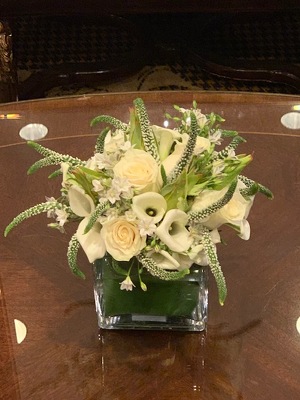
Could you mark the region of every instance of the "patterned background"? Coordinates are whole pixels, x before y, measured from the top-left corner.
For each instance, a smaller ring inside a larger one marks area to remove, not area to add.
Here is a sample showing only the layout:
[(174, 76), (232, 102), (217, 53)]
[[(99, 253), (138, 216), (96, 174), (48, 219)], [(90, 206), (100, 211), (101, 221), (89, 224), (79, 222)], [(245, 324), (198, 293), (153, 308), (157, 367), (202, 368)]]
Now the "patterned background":
[(187, 15), (155, 15), (126, 17), (130, 24), (117, 17), (77, 18), (70, 19), (66, 17), (38, 17), (28, 16), (16, 19), (13, 24), (14, 40), (14, 54), (17, 61), (19, 80), (22, 82), (36, 71), (72, 64), (83, 65), (90, 63), (120, 65), (128, 60), (132, 62), (134, 68), (125, 76), (106, 79), (91, 84), (77, 83), (64, 86), (58, 85), (47, 91), (46, 96), (102, 92), (146, 90), (214, 90), (245, 91), (298, 94), (299, 90), (294, 87), (279, 83), (240, 81), (218, 77), (202, 69), (194, 55), (203, 57), (216, 62), (234, 65), (240, 62), (249, 63), (258, 61), (298, 65), (300, 70), (300, 12), (293, 13), (224, 15), (205, 14)]

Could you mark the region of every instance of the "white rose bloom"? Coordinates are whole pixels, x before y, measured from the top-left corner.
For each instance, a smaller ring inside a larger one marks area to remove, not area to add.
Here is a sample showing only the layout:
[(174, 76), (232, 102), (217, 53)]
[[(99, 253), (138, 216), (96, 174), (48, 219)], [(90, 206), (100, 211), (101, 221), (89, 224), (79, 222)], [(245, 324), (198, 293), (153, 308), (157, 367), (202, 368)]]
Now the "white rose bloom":
[(146, 237), (141, 237), (138, 226), (134, 221), (128, 221), (125, 217), (121, 217), (109, 221), (104, 224), (101, 231), (101, 235), (105, 243), (106, 248), (108, 252), (115, 260), (120, 261), (129, 261), (133, 257), (139, 254), (142, 249), (146, 246)]
[[(246, 188), (246, 186), (242, 181), (238, 181), (237, 187), (231, 200), (221, 209), (209, 216), (207, 220), (202, 223), (210, 229), (220, 228), (219, 227), (224, 224), (230, 224), (237, 228), (241, 231), (240, 237), (246, 240), (248, 240), (250, 236), (250, 229), (249, 224), (245, 222), (248, 216), (254, 200), (254, 196), (251, 196), (249, 200), (246, 200), (240, 193), (240, 189)], [(209, 190), (205, 190), (199, 195), (198, 195), (193, 204), (191, 210), (194, 211), (199, 211), (209, 206), (223, 197), (228, 189), (228, 186), (220, 191)]]
[(172, 209), (167, 212), (163, 220), (157, 229), (156, 234), (161, 240), (172, 251), (179, 252), (183, 252), (189, 249), (193, 241), (193, 239), (190, 234), (186, 227), (188, 220), (188, 216), (184, 211), (177, 209)]
[(118, 163), (114, 166), (113, 171), (115, 177), (127, 178), (130, 184), (133, 188), (137, 190), (141, 193), (149, 191), (157, 192), (159, 189), (159, 184), (160, 176), (159, 169), (158, 165), (153, 157), (148, 153), (142, 150), (136, 149), (129, 149), (125, 154)]

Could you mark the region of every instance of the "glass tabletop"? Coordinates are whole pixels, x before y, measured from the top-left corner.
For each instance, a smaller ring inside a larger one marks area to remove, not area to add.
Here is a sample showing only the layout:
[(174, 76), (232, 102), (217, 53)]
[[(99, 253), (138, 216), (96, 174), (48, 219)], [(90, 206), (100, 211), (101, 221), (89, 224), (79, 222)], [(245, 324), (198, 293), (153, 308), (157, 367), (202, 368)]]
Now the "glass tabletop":
[(214, 281), (210, 278), (208, 327), (205, 333), (195, 333), (98, 330), (93, 295), (92, 271), (84, 255), (79, 254), (79, 262), (87, 277), (84, 281), (73, 276), (67, 267), (66, 252), (71, 233), (63, 234), (48, 229), (46, 216), (38, 216), (23, 223), (6, 238), (0, 238), (0, 332), (1, 346), (0, 399), (60, 399), (64, 400), (107, 399), (147, 399), (151, 400), (204, 399), (290, 400), (298, 398), (300, 391), (300, 271), (299, 260), (300, 238), (300, 175), (300, 96), (196, 92), (142, 92), (132, 93), (91, 95), (13, 103), (0, 105), (0, 153), (1, 195), (0, 219), (2, 230), (18, 212), (58, 194), (61, 180), (48, 180), (49, 170), (43, 169), (28, 177), (25, 172), (39, 157), (20, 136), (20, 130), (31, 123), (43, 125), (41, 143), (54, 150), (86, 159), (91, 156), (99, 129), (89, 125), (92, 118), (101, 114), (110, 114), (126, 122), (133, 99), (140, 96), (144, 99), (152, 123), (162, 125), (166, 123), (165, 112), (173, 113), (173, 103), (189, 109), (194, 99), (203, 113), (216, 112), (225, 118), (224, 128), (236, 130), (248, 141), (238, 149), (253, 155), (254, 161), (246, 168), (246, 175), (263, 183), (273, 191), (276, 198), (271, 202), (262, 196), (257, 196), (249, 219), (252, 237), (245, 243), (229, 231), (224, 232), (228, 245), (218, 248), (218, 255), (226, 277), (229, 294), (224, 307), (219, 306)]

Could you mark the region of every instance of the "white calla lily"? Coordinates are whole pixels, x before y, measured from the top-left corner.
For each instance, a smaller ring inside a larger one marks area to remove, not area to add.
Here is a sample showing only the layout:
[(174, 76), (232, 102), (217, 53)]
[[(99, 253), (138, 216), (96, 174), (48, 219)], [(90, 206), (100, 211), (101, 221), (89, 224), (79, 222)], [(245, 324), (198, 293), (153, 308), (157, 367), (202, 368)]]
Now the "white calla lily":
[(149, 257), (153, 259), (159, 268), (166, 270), (179, 270), (180, 268), (180, 263), (166, 251), (164, 250), (160, 250), (157, 252), (150, 252)]
[(167, 203), (163, 196), (155, 192), (147, 192), (133, 197), (132, 202), (132, 209), (136, 215), (140, 220), (143, 220), (151, 218), (152, 222), (155, 223), (161, 221), (167, 209)]
[(186, 228), (188, 221), (188, 217), (186, 213), (181, 210), (177, 209), (172, 209), (167, 212), (162, 222), (156, 230), (156, 234), (162, 241), (172, 251), (179, 252), (183, 252), (188, 250), (193, 242), (193, 238), (191, 237), (190, 233)]
[(95, 209), (95, 205), (93, 199), (88, 195), (87, 195), (81, 187), (74, 185), (72, 186), (71, 186), (68, 192), (69, 202), (70, 207), (73, 212), (77, 215), (81, 217), (86, 217), (90, 215)]
[(101, 235), (101, 224), (97, 221), (88, 233), (84, 233), (86, 227), (89, 221), (89, 217), (85, 217), (80, 223), (76, 232), (76, 236), (90, 263), (94, 262), (97, 259), (104, 257), (106, 250), (105, 244), (103, 239)]
[[(169, 155), (170, 151), (175, 139), (175, 135), (176, 131), (175, 130), (166, 128), (154, 125), (152, 125), (152, 128), (155, 136), (159, 145), (159, 150), (158, 148), (160, 159), (162, 162)], [(177, 137), (178, 138), (180, 138), (179, 134), (178, 132)]]
[(62, 180), (62, 186), (65, 187), (68, 179), (68, 175), (69, 167), (70, 167), (68, 163), (64, 162), (61, 163)]

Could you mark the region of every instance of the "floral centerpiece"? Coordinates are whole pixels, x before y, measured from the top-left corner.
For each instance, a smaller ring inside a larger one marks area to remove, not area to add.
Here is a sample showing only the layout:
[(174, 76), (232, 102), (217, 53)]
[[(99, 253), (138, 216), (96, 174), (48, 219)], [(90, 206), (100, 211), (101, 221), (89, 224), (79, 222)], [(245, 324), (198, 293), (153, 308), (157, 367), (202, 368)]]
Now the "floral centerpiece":
[[(171, 129), (150, 124), (143, 100), (138, 98), (130, 111), (129, 122), (125, 123), (111, 116), (102, 115), (92, 120), (92, 126), (102, 123), (109, 125), (102, 130), (97, 139), (93, 155), (86, 161), (48, 149), (35, 142), (27, 143), (44, 157), (29, 168), (30, 174), (45, 166), (59, 165), (59, 169), (50, 176), (62, 175), (61, 193), (58, 198), (51, 197), (19, 214), (6, 228), (5, 236), (18, 224), (29, 217), (42, 213), (56, 220), (48, 226), (63, 232), (66, 224), (73, 222), (79, 226), (71, 239), (67, 252), (68, 264), (75, 275), (85, 277), (77, 264), (77, 253), (81, 246), (91, 264), (100, 260), (108, 260), (117, 276), (118, 290), (129, 296), (132, 291), (150, 292), (151, 277), (168, 283), (170, 287), (190, 274), (195, 265), (209, 266), (216, 280), (220, 304), (224, 304), (227, 292), (225, 280), (217, 257), (216, 244), (221, 242), (220, 229), (224, 224), (235, 230), (241, 239), (248, 240), (250, 236), (250, 227), (247, 218), (256, 194), (260, 192), (272, 199), (272, 194), (267, 188), (242, 175), (242, 171), (252, 160), (252, 155), (236, 154), (237, 145), (245, 141), (237, 132), (221, 128), (222, 118), (214, 113), (203, 115), (194, 102), (190, 110), (174, 106), (177, 116), (165, 115), (176, 128)], [(146, 276), (150, 276), (150, 287)]]

